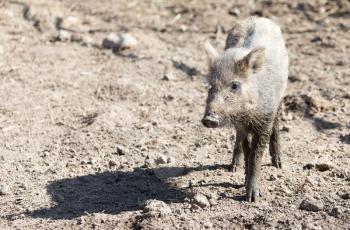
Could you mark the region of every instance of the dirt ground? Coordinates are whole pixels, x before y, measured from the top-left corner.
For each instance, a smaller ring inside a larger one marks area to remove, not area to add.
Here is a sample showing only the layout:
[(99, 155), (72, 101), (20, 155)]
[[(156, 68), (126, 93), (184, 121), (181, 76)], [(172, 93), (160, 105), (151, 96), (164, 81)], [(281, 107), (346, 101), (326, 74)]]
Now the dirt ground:
[[(0, 8), (0, 229), (350, 229), (350, 32), (350, 4), (347, 0), (275, 1), (244, 1), (204, 0), (181, 1), (89, 0), (80, 1), (64, 0), (29, 0), (21, 2), (1, 0)], [(261, 184), (263, 196), (258, 203), (245, 203), (244, 174), (243, 166), (235, 173), (228, 172), (226, 167), (231, 161), (234, 129), (205, 129), (200, 122), (203, 114), (208, 86), (206, 82), (207, 62), (203, 46), (204, 41), (208, 39), (222, 51), (226, 33), (237, 21), (251, 15), (256, 15), (271, 18), (281, 25), (290, 54), (290, 73), (288, 87), (284, 100), (281, 126), (283, 157), (283, 170), (271, 167), (269, 153), (265, 152)], [(123, 50), (111, 50), (101, 47), (102, 41), (110, 32), (127, 33), (138, 39), (137, 46)], [(160, 210), (151, 215), (144, 207), (148, 200), (163, 201), (167, 212)], [(198, 194), (204, 195), (204, 205), (193, 198)]]

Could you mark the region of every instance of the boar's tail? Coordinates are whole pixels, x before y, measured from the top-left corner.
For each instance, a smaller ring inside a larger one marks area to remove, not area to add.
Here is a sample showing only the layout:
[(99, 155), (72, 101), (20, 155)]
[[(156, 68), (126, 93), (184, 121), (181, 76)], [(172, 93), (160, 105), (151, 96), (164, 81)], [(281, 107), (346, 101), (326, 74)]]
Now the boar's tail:
[(226, 41), (225, 50), (235, 47), (235, 48), (239, 48), (243, 47), (245, 43), (249, 40), (249, 36), (252, 35), (255, 30), (255, 22), (254, 17), (250, 17), (234, 26), (230, 31), (229, 29), (228, 35)]

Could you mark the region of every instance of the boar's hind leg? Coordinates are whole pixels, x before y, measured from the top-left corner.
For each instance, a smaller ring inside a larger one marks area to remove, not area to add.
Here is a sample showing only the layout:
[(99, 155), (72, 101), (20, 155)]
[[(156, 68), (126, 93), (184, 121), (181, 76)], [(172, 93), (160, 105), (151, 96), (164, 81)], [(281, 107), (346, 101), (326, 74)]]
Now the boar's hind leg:
[(272, 133), (270, 138), (269, 151), (271, 156), (271, 160), (273, 165), (278, 168), (282, 168), (281, 160), (280, 141), (279, 121), (279, 116), (277, 115), (273, 126)]
[(237, 133), (234, 147), (232, 161), (230, 166), (229, 167), (229, 171), (234, 172), (236, 171), (238, 166), (240, 165), (240, 161), (242, 153), (242, 143), (244, 139), (244, 137), (242, 137), (242, 133), (241, 135), (238, 131)]
[(257, 201), (259, 196), (260, 196), (260, 191), (259, 186), (260, 182), (261, 164), (264, 150), (270, 138), (270, 135), (264, 134), (255, 134), (252, 141), (250, 152), (248, 158), (248, 173), (246, 176), (246, 200), (249, 202), (255, 202)]

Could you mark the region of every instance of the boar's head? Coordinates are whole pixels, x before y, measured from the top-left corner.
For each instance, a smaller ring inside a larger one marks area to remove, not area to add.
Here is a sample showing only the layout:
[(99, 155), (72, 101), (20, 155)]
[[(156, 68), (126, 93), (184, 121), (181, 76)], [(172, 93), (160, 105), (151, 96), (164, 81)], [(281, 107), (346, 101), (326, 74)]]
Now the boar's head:
[(264, 66), (265, 56), (265, 49), (261, 47), (258, 47), (251, 50), (243, 48), (235, 48), (226, 50), (221, 56), (207, 41), (205, 46), (209, 62), (209, 72), (208, 77), (210, 89), (209, 89), (204, 117), (201, 122), (208, 128), (215, 128), (230, 125), (250, 114), (254, 114), (254, 110), (257, 108), (258, 94), (257, 79)]

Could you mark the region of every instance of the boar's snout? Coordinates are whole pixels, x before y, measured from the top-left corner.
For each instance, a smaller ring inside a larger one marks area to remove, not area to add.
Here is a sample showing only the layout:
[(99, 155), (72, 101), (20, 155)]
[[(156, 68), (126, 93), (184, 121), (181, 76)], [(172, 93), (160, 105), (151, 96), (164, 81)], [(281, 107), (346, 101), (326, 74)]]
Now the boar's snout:
[(217, 114), (213, 113), (207, 113), (202, 120), (203, 125), (208, 128), (215, 128), (219, 126), (219, 116)]

